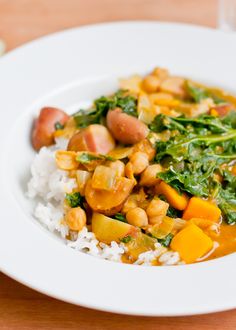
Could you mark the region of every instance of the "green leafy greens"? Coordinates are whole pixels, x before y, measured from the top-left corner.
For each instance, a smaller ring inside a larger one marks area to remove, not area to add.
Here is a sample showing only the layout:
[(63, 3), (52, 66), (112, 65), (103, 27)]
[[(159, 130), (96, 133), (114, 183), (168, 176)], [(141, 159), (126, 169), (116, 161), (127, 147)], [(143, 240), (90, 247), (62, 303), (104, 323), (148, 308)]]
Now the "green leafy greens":
[(220, 98), (216, 95), (207, 89), (205, 88), (196, 86), (192, 83), (190, 81), (186, 81), (186, 90), (191, 99), (196, 103), (199, 103), (204, 99), (208, 98), (212, 98), (215, 104), (222, 104), (227, 102), (225, 100)]
[[(180, 117), (174, 118), (163, 115), (158, 115), (151, 124), (150, 127), (153, 131), (158, 133), (167, 130), (171, 131), (172, 137), (167, 141), (158, 141), (156, 144), (157, 153), (155, 158), (156, 162), (161, 163), (166, 169), (157, 176), (165, 181), (180, 192), (186, 192), (192, 195), (205, 198), (210, 197), (214, 198), (221, 209), (226, 221), (231, 224), (236, 222), (236, 188), (235, 177), (224, 171), (222, 173), (222, 165), (229, 164), (236, 160), (236, 112), (228, 114), (225, 118), (217, 118), (213, 116), (206, 115), (202, 115), (196, 118), (190, 118)], [(216, 174), (221, 174), (224, 182), (220, 183), (216, 180)]]
[(71, 193), (69, 194), (67, 193), (65, 198), (70, 207), (74, 208), (79, 206), (82, 207), (83, 207), (84, 200), (83, 196), (81, 196), (79, 192), (74, 192), (76, 193)]
[(57, 122), (54, 124), (55, 130), (59, 130), (64, 129), (64, 125), (63, 125), (59, 122)]
[(84, 152), (79, 154), (76, 156), (76, 161), (77, 161), (82, 164), (89, 164), (91, 161), (102, 160), (114, 161), (115, 160), (111, 157), (106, 155), (95, 155), (88, 153)]
[(121, 213), (116, 213), (114, 216), (115, 219), (121, 221), (122, 222), (126, 222), (127, 223), (126, 217)]
[(89, 112), (84, 110), (81, 110), (74, 114), (74, 119), (77, 127), (86, 127), (92, 124), (101, 123), (102, 120), (106, 115), (108, 111), (117, 107), (121, 108), (123, 112), (133, 116), (137, 117), (137, 100), (135, 97), (126, 94), (126, 91), (120, 90), (111, 97), (107, 97), (103, 96), (98, 99), (94, 101), (94, 109)]
[(169, 234), (165, 237), (162, 239), (158, 239), (158, 242), (165, 247), (168, 247), (170, 244), (174, 235), (170, 233), (171, 234)]
[(128, 235), (129, 236), (126, 236), (120, 239), (121, 242), (125, 243), (129, 243), (133, 238), (132, 237)]

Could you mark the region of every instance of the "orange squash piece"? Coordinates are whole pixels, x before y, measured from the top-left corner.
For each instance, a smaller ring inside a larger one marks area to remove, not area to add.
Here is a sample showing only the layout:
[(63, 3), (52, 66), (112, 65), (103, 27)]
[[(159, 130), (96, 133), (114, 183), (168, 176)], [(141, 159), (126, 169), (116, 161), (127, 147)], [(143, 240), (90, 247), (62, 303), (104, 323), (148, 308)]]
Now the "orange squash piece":
[(196, 261), (207, 253), (211, 250), (213, 246), (213, 242), (210, 237), (205, 234), (198, 226), (194, 224), (188, 225), (174, 236), (171, 243), (171, 249), (178, 252), (182, 260), (183, 260), (187, 263), (191, 263)]
[(236, 176), (236, 165), (234, 165), (232, 169), (232, 174)]
[(221, 210), (214, 204), (210, 202), (197, 197), (192, 197), (189, 202), (186, 209), (183, 214), (182, 218), (185, 220), (189, 220), (193, 218), (202, 218), (217, 222), (219, 221), (221, 214)]
[(164, 195), (171, 206), (179, 210), (184, 210), (187, 206), (188, 202), (188, 198), (186, 194), (179, 194), (179, 192), (163, 181), (161, 181), (161, 183), (157, 185), (155, 190), (158, 195)]

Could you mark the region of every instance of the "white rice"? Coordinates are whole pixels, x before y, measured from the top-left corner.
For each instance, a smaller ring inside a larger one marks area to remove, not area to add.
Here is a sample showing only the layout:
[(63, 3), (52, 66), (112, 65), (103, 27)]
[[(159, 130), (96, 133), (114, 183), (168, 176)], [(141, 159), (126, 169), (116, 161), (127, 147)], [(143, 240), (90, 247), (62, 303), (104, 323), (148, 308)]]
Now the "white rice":
[[(56, 144), (52, 147), (43, 147), (35, 157), (31, 166), (31, 178), (28, 184), (27, 196), (36, 202), (33, 214), (36, 219), (43, 225), (52, 232), (59, 233), (69, 247), (82, 252), (101, 258), (117, 262), (121, 262), (121, 258), (125, 251), (125, 245), (121, 243), (112, 242), (108, 245), (98, 241), (93, 233), (88, 231), (85, 226), (79, 233), (75, 241), (70, 241), (65, 239), (69, 232), (69, 229), (63, 220), (64, 216), (63, 206), (65, 193), (70, 193), (76, 186), (76, 180), (68, 177), (67, 171), (58, 170), (55, 160), (55, 150), (65, 150), (68, 142), (66, 139), (57, 139)], [(138, 259), (134, 264), (148, 266), (152, 265), (154, 261), (158, 260), (163, 265), (173, 265), (180, 264), (180, 258), (178, 253), (169, 250), (158, 243), (155, 243), (155, 250), (140, 254)]]

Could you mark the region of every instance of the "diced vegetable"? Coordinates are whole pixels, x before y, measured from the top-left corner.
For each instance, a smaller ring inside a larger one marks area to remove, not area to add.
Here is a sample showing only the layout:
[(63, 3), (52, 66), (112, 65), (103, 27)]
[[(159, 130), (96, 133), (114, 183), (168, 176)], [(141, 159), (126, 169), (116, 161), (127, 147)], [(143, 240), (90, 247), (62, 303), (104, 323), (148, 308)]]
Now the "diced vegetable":
[(158, 113), (157, 109), (154, 107), (153, 106), (147, 94), (145, 93), (140, 93), (138, 99), (138, 108), (137, 106), (138, 112), (138, 119), (145, 123), (146, 124), (150, 124)]
[(211, 226), (217, 224), (213, 221), (208, 219), (200, 218), (193, 218), (190, 220), (188, 221), (195, 224), (202, 229), (206, 229), (210, 227)]
[(104, 215), (99, 213), (94, 213), (92, 219), (92, 230), (98, 240), (108, 244), (112, 242), (113, 241), (120, 242), (121, 239), (128, 236), (134, 237), (138, 234), (138, 229), (131, 225), (121, 221), (115, 220)]
[(161, 181), (161, 183), (156, 186), (156, 193), (160, 195), (164, 195), (166, 198), (169, 204), (178, 210), (184, 210), (187, 206), (188, 202), (188, 198), (186, 194), (183, 193), (181, 194), (176, 190), (172, 187), (163, 181)]
[(159, 89), (161, 81), (160, 80), (156, 75), (148, 75), (143, 79), (142, 86), (143, 90), (147, 92), (148, 93), (153, 93), (157, 91)]
[(169, 77), (162, 82), (160, 86), (160, 90), (164, 92), (171, 93), (177, 96), (184, 97), (186, 93), (185, 92), (185, 81), (183, 78), (177, 77)]
[(109, 152), (108, 155), (117, 160), (123, 159), (129, 157), (132, 152), (133, 148), (131, 147), (126, 147), (124, 148), (118, 147), (114, 149)]
[(127, 90), (134, 93), (139, 93), (139, 92), (141, 88), (141, 84), (142, 80), (141, 76), (137, 75), (134, 75), (127, 79), (120, 79), (120, 88), (123, 90)]
[(171, 244), (171, 249), (178, 252), (183, 260), (187, 263), (195, 262), (199, 258), (203, 256), (213, 248), (213, 242), (210, 237), (207, 236), (199, 227), (194, 224), (188, 225), (173, 237)]
[(232, 174), (236, 176), (236, 166), (235, 164), (232, 168)]
[(118, 177), (117, 180), (117, 185), (116, 190), (109, 191), (101, 190), (97, 190), (92, 187), (92, 180), (90, 179), (86, 185), (85, 192), (85, 197), (87, 202), (91, 208), (95, 211), (103, 213), (107, 215), (111, 215), (115, 214), (121, 210), (123, 206), (125, 201), (128, 197), (133, 188), (134, 184), (133, 181), (124, 177)]
[(173, 219), (169, 217), (165, 216), (162, 220), (160, 224), (157, 224), (151, 227), (149, 231), (152, 235), (158, 239), (162, 239), (166, 237), (167, 235), (171, 233), (174, 227), (175, 223), (174, 219)]
[(118, 160), (114, 161), (111, 161), (106, 163), (107, 166), (115, 171), (116, 175), (117, 176), (119, 177), (124, 176), (125, 172), (125, 165), (122, 161)]
[(137, 260), (139, 255), (142, 253), (152, 250), (156, 249), (155, 248), (156, 239), (153, 238), (140, 232), (139, 232), (134, 239), (130, 240), (126, 245), (126, 246), (128, 250), (127, 254), (131, 257), (133, 261)]
[(79, 192), (83, 195), (84, 195), (85, 189), (85, 188), (87, 182), (91, 177), (91, 173), (87, 171), (83, 170), (77, 170), (76, 172), (77, 188)]
[(219, 220), (221, 215), (221, 211), (220, 210), (216, 205), (211, 202), (202, 199), (197, 197), (192, 197), (189, 202), (186, 209), (183, 214), (183, 219), (188, 220), (192, 219), (193, 218), (200, 218), (207, 219), (216, 222), (220, 221)]
[(96, 124), (93, 124), (83, 129), (79, 132), (74, 135), (70, 140), (68, 146), (68, 150), (71, 151), (89, 151), (94, 152), (100, 154), (106, 154), (110, 151), (115, 148), (115, 143), (113, 138), (108, 130), (105, 126)]
[(116, 189), (116, 181), (117, 175), (115, 170), (106, 166), (101, 165), (96, 167), (92, 178), (92, 188), (97, 189), (102, 189), (107, 191), (111, 191)]
[(76, 160), (76, 153), (71, 151), (66, 151), (58, 150), (56, 153), (56, 161), (58, 168), (69, 171), (70, 170), (74, 170), (78, 169), (79, 165), (77, 161)]

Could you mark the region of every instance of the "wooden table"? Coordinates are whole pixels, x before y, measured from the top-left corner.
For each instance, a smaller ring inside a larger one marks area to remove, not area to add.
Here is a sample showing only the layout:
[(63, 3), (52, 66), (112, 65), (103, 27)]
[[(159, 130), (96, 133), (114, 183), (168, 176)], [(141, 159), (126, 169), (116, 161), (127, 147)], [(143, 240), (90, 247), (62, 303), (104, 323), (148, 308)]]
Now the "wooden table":
[[(6, 41), (8, 50), (43, 35), (63, 29), (80, 25), (106, 21), (137, 19), (165, 20), (170, 21), (179, 21), (216, 27), (217, 11), (217, 0), (0, 0), (0, 37)], [(236, 330), (236, 311), (230, 311), (222, 313), (200, 316), (172, 318), (152, 318), (125, 316), (100, 312), (75, 306), (55, 300), (34, 291), (12, 280), (0, 273), (0, 330), (19, 329), (23, 330), (34, 329), (58, 329), (103, 329), (137, 329), (169, 329), (182, 330), (186, 329), (197, 330), (205, 329), (224, 330)]]

